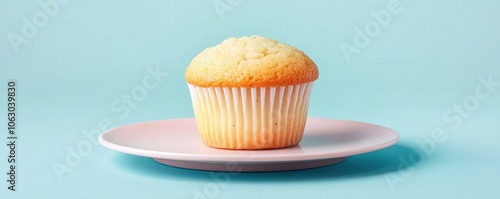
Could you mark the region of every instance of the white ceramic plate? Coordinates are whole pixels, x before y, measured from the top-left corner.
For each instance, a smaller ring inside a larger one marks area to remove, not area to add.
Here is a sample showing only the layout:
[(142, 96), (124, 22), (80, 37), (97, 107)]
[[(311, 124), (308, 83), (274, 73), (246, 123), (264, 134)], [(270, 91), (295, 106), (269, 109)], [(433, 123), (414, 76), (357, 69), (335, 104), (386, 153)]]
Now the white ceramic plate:
[(172, 166), (191, 169), (236, 172), (253, 172), (294, 170), (312, 168), (330, 165), (343, 161), (349, 156), (379, 150), (395, 144), (399, 139), (398, 133), (388, 128), (368, 123), (318, 118), (308, 118), (305, 129), (304, 135), (299, 145), (283, 149), (265, 150), (226, 150), (210, 148), (202, 144), (197, 131), (194, 118), (184, 118), (138, 123), (110, 129), (99, 136), (99, 142), (104, 146), (120, 152), (152, 158), (161, 163)]

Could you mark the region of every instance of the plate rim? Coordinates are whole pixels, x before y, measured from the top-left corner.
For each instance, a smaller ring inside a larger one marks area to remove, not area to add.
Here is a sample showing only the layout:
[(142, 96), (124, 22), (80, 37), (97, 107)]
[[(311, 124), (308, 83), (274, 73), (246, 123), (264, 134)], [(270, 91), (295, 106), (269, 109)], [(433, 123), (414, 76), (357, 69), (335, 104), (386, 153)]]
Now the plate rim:
[[(349, 120), (342, 120), (327, 118), (308, 117), (307, 120), (311, 119), (320, 120), (327, 120), (331, 121), (356, 123), (374, 126), (388, 130), (387, 133), (391, 133), (395, 136), (390, 140), (370, 146), (371, 149), (361, 148), (354, 149), (349, 151), (348, 155), (335, 155), (339, 151), (334, 152), (330, 151), (322, 153), (312, 154), (282, 154), (258, 156), (258, 160), (248, 158), (251, 156), (229, 154), (222, 156), (219, 154), (215, 155), (211, 154), (196, 154), (172, 152), (149, 150), (120, 145), (109, 141), (104, 138), (105, 135), (114, 132), (114, 130), (134, 125), (143, 125), (149, 123), (153, 123), (174, 120), (193, 120), (196, 118), (190, 117), (188, 118), (175, 118), (169, 119), (148, 121), (129, 124), (112, 128), (101, 133), (98, 138), (98, 142), (103, 146), (110, 149), (123, 153), (146, 157), (161, 159), (196, 162), (212, 162), (216, 163), (233, 162), (251, 162), (258, 163), (281, 162), (297, 162), (314, 160), (346, 157), (375, 151), (387, 148), (397, 143), (400, 138), (399, 134), (394, 130), (390, 128), (375, 124)], [(237, 150), (247, 152), (250, 154), (264, 150)], [(268, 149), (271, 150), (281, 150), (279, 149)], [(230, 152), (235, 150), (226, 150)], [(218, 149), (222, 151), (226, 149)]]

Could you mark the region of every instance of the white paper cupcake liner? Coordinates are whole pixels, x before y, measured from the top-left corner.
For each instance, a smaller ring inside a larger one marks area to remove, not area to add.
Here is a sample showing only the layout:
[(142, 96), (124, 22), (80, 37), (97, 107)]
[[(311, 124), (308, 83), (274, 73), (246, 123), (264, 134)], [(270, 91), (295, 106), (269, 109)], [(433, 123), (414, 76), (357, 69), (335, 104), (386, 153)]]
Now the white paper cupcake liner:
[(188, 84), (191, 96), (197, 127), (204, 144), (215, 148), (238, 149), (262, 149), (281, 148), (295, 145), (301, 140), (305, 125), (309, 101), (312, 88), (313, 82), (303, 84), (277, 87), (259, 87), (255, 88), (233, 87), (199, 87)]

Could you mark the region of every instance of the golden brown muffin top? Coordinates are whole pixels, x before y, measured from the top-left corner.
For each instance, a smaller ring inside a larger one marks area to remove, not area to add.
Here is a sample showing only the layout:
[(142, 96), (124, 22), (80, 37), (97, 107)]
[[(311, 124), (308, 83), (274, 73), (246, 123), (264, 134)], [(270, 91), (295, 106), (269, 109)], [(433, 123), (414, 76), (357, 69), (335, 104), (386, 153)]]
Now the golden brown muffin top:
[(250, 37), (230, 38), (216, 46), (205, 49), (193, 59), (187, 69), (185, 76), (187, 82), (193, 85), (203, 87), (269, 87), (291, 85), (306, 83), (314, 81), (318, 78), (319, 73), (316, 64), (303, 52), (294, 47), (276, 41), (268, 38), (257, 36)]

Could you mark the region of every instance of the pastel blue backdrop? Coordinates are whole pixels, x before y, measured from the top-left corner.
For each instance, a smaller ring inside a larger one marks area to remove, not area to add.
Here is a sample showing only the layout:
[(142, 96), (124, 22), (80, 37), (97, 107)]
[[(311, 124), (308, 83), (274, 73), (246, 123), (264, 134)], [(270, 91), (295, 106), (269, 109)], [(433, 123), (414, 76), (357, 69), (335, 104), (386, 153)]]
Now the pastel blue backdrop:
[[(500, 5), (498, 1), (407, 0), (341, 1), (268, 1), (260, 0), (118, 1), (34, 0), (28, 1), (1, 1), (0, 6), (0, 128), (2, 143), (6, 143), (7, 80), (16, 79), (18, 92), (18, 175), (16, 192), (7, 190), (7, 146), (0, 146), (1, 198), (265, 198), (346, 198), (499, 198), (500, 170), (500, 56)], [(240, 174), (231, 177), (229, 182), (218, 185), (209, 172), (186, 170), (159, 165), (150, 159), (122, 154), (97, 145), (94, 135), (110, 127), (145, 121), (194, 116), (183, 74), (191, 59), (205, 48), (216, 44), (229, 37), (239, 37), (245, 35), (262, 35), (295, 46), (308, 54), (319, 67), (320, 77), (315, 85), (309, 111), (309, 116), (353, 120), (380, 124), (394, 129), (400, 133), (401, 139), (397, 145), (381, 151), (355, 156), (340, 164), (323, 168), (289, 172)], [(69, 166), (65, 158), (80, 147), (84, 153)], [(54, 165), (65, 165), (64, 173), (55, 172)], [(143, 83), (145, 77), (154, 88), (146, 89)], [(156, 77), (150, 75), (159, 69)]]

